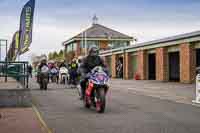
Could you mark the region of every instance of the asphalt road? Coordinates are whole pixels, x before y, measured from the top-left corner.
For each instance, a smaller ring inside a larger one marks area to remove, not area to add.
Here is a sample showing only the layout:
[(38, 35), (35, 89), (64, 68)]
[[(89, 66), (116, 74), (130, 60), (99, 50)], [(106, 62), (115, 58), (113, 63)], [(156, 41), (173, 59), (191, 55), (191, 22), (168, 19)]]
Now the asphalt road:
[(106, 110), (104, 114), (100, 114), (96, 113), (94, 109), (89, 110), (83, 107), (82, 101), (79, 100), (77, 91), (72, 89), (67, 89), (61, 85), (57, 86), (56, 84), (48, 86), (51, 88), (47, 91), (39, 91), (38, 86), (31, 84), (33, 100), (43, 117), (49, 128), (50, 128), (56, 133), (200, 133), (200, 108), (191, 105), (178, 103), (170, 101), (132, 93), (129, 93), (129, 91), (120, 91), (120, 88), (123, 89), (123, 85), (118, 88), (111, 88), (111, 90), (107, 96), (107, 105)]

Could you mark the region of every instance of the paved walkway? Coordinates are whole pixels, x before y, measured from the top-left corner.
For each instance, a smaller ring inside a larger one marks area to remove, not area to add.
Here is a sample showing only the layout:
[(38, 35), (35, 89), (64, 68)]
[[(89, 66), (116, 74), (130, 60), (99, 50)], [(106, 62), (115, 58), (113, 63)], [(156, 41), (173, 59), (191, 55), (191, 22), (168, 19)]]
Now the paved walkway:
[(5, 84), (5, 78), (1, 77), (0, 78), (0, 90), (4, 90), (19, 89), (23, 89), (22, 85), (15, 80), (15, 79), (8, 77), (8, 80)]
[[(137, 132), (146, 133), (147, 131), (150, 133), (159, 133), (165, 131), (170, 133), (174, 132), (187, 133), (189, 132), (194, 133), (199, 133), (199, 108), (194, 106), (189, 105), (194, 97), (195, 91), (195, 84), (186, 84), (152, 81), (143, 81), (125, 80), (113, 79), (111, 82), (111, 89), (107, 96), (107, 106), (105, 115), (99, 115), (93, 110), (88, 110), (83, 108), (82, 102), (78, 100), (77, 90), (70, 89), (63, 85), (49, 84), (48, 91), (40, 91), (37, 83), (33, 79), (30, 83), (31, 91), (34, 103), (41, 113), (42, 117), (51, 129), (55, 132), (63, 133), (68, 132), (72, 132), (76, 133), (80, 132), (84, 133), (97, 132), (101, 133), (106, 132)], [(0, 113), (2, 116), (0, 119), (0, 131), (7, 133), (13, 133), (13, 131), (17, 133), (25, 133), (33, 131), (35, 133), (43, 133), (47, 132), (39, 120), (36, 114), (32, 108), (0, 108)], [(8, 89), (14, 87), (11, 85)], [(180, 103), (187, 103), (185, 104), (178, 104)]]
[[(61, 88), (61, 85), (51, 84), (49, 85), (49, 89), (46, 91), (41, 91), (37, 89), (37, 85), (31, 84), (35, 88), (31, 89), (31, 93), (34, 99), (34, 103), (40, 112), (45, 121), (50, 129), (52, 129), (53, 133), (200, 133), (200, 108), (192, 105), (179, 103), (173, 101), (165, 100), (144, 95), (151, 94), (158, 94), (152, 89), (151, 93), (145, 90), (138, 92), (128, 89), (130, 87), (139, 89), (146, 88), (148, 91), (147, 86), (150, 90), (150, 86), (152, 83), (152, 88), (159, 85), (164, 87), (168, 87), (168, 84), (164, 85), (159, 83), (154, 83), (146, 81), (140, 81), (134, 84), (131, 84), (135, 81), (130, 81), (112, 80), (111, 88), (108, 92), (106, 102), (106, 109), (104, 114), (100, 114), (96, 113), (95, 108), (87, 109), (83, 107), (83, 103), (79, 99), (78, 95), (77, 90), (68, 88)], [(173, 87), (184, 86), (186, 85), (178, 84)], [(171, 93), (165, 93), (169, 94), (169, 98), (172, 99)], [(156, 90), (160, 90), (157, 87)]]
[[(112, 79), (110, 83), (110, 88), (113, 89), (120, 91), (125, 91), (131, 93), (139, 94), (142, 95), (149, 96), (166, 100), (174, 101), (175, 102), (189, 104), (193, 104), (192, 101), (195, 97), (195, 84), (186, 84), (175, 82), (164, 82), (149, 80), (126, 80), (116, 79)], [(60, 85), (55, 83), (47, 85), (50, 90), (56, 88), (63, 89), (68, 87), (66, 86)], [(31, 89), (35, 89), (39, 88), (38, 84), (35, 84), (35, 83), (34, 79), (29, 85)]]
[(40, 113), (38, 112), (36, 108), (31, 107), (30, 96), (29, 91), (28, 91), (22, 87), (20, 83), (19, 83), (15, 80), (11, 78), (8, 78), (8, 82), (6, 83), (4, 82), (4, 78), (0, 78), (0, 133), (47, 133), (48, 131), (47, 127), (46, 129), (43, 122), (42, 124), (42, 118), (40, 117)]
[(114, 88), (120, 91), (127, 91), (130, 93), (134, 93), (143, 95), (148, 96), (156, 97), (157, 98), (164, 99), (181, 103), (190, 104), (192, 104), (192, 100), (195, 98), (195, 84), (185, 84), (173, 82), (164, 82), (145, 80), (129, 80), (113, 79), (110, 84), (111, 84), (111, 88)]
[(0, 121), (0, 132), (3, 133), (46, 133), (46, 129), (45, 128), (41, 126), (39, 119), (38, 119), (36, 114), (33, 110), (32, 108), (0, 108), (0, 116), (1, 114)]

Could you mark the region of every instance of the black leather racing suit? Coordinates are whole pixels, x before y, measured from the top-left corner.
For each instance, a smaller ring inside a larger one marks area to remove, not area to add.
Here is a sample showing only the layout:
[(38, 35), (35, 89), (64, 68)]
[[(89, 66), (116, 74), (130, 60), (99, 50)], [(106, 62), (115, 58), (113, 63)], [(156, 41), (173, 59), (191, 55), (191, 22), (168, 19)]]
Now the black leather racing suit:
[[(37, 82), (41, 82), (40, 81), (41, 70), (43, 66), (47, 66), (47, 67), (49, 66), (45, 63), (40, 63), (40, 65), (38, 67), (37, 80)], [(49, 78), (49, 77), (48, 76), (48, 78)]]
[(91, 71), (94, 67), (99, 66), (105, 67), (104, 62), (100, 57), (101, 56), (89, 56), (89, 55), (84, 59), (83, 60), (83, 61), (81, 65), (80, 64), (81, 78), (80, 84), (82, 91), (82, 96), (86, 95), (85, 94), (86, 84), (88, 80), (88, 77), (87, 76), (90, 71), (91, 73)]

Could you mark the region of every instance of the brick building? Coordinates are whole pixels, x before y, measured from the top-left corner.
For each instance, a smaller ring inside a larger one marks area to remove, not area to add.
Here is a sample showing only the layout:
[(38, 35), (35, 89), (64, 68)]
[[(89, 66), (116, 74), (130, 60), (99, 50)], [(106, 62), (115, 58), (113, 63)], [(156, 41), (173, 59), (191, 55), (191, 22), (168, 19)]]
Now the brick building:
[(106, 61), (109, 65), (112, 72), (112, 77), (115, 78), (116, 76), (116, 63), (119, 58), (123, 56), (123, 70), (124, 79), (133, 79), (136, 74), (139, 75), (140, 79), (145, 80), (173, 81), (178, 81), (182, 83), (190, 83), (194, 82), (196, 73), (196, 67), (200, 66), (200, 30), (195, 32), (189, 33), (170, 37), (143, 43), (136, 44), (131, 46), (127, 46), (122, 48), (118, 48), (101, 52), (101, 56), (105, 57)]
[(65, 45), (65, 57), (67, 61), (69, 61), (73, 59), (74, 57), (78, 57), (86, 54), (88, 49), (92, 46), (96, 45), (100, 50), (101, 51), (112, 49), (120, 47), (129, 46), (133, 39), (134, 38), (119, 32), (111, 29), (99, 24), (95, 23), (93, 23), (93, 25), (89, 28), (77, 35), (71, 38), (64, 42), (63, 43), (64, 47)]

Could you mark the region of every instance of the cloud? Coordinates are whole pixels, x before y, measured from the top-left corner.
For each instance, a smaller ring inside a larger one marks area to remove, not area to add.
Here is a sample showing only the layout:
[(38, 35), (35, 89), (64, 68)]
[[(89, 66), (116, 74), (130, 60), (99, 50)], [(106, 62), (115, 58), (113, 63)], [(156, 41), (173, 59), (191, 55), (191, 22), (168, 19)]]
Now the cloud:
[[(100, 1), (88, 0), (78, 0), (74, 1), (70, 0), (59, 0), (59, 2), (54, 0), (36, 0), (36, 6), (33, 31), (33, 41), (30, 48), (31, 50), (22, 57), (27, 58), (32, 53), (39, 54), (62, 49), (61, 43), (64, 41), (77, 34), (81, 31), (87, 28), (91, 25), (91, 19), (93, 14), (97, 14), (100, 23), (108, 27), (112, 28), (121, 32), (132, 36), (136, 36), (140, 42), (148, 41), (160, 38), (193, 31), (195, 30), (199, 30), (200, 20), (198, 13), (198, 10), (200, 6), (200, 1), (194, 0), (190, 0), (190, 2), (184, 2), (181, 0), (176, 0), (178, 1), (176, 4), (174, 0), (162, 1), (156, 0), (152, 2), (152, 0), (133, 0), (135, 1), (127, 0), (122, 1), (120, 0), (116, 0), (113, 4), (113, 1), (105, 0)], [(19, 18), (21, 10), (23, 6), (27, 0), (14, 0), (16, 1), (13, 5), (13, 0), (0, 0), (0, 37), (8, 38), (10, 42), (15, 31), (19, 29)]]

